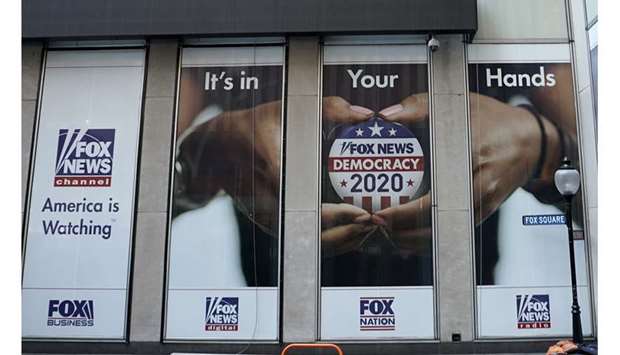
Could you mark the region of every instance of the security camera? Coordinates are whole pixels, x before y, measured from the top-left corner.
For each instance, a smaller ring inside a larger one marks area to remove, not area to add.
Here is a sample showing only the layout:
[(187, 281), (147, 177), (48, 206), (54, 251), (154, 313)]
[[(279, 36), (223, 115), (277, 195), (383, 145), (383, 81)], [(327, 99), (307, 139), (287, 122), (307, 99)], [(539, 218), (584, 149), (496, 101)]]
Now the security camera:
[(428, 41), (427, 44), (428, 48), (430, 48), (430, 50), (434, 52), (435, 51), (440, 47), (440, 41), (436, 38), (433, 36), (431, 36)]

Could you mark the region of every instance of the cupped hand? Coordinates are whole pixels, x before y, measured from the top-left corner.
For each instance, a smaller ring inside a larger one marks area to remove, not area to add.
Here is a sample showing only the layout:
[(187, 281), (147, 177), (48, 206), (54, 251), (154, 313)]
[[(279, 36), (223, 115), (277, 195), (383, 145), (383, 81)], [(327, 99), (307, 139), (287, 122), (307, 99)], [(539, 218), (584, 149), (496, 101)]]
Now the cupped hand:
[[(480, 223), (497, 210), (502, 203), (518, 188), (526, 185), (534, 173), (540, 157), (541, 151), (542, 132), (534, 115), (524, 108), (511, 106), (488, 96), (470, 93), (473, 185), (473, 192), (476, 224)], [(544, 164), (542, 171), (544, 176), (548, 176), (548, 166), (550, 162), (559, 161), (559, 140), (557, 130), (546, 118), (541, 116), (541, 120), (545, 128), (545, 139), (547, 143), (547, 154), (543, 159)]]
[(189, 167), (185, 181), (185, 195), (196, 200), (206, 203), (211, 196), (222, 188), (232, 197), (239, 208), (264, 231), (275, 236), (279, 225), (280, 174), (281, 128), (281, 101), (273, 101), (249, 109), (224, 112), (199, 127), (187, 137), (181, 146), (179, 160), (184, 161)]
[[(526, 185), (536, 167), (540, 155), (541, 131), (534, 116), (524, 108), (514, 107), (490, 97), (471, 92), (470, 97), (471, 110), (470, 119), (472, 146), (473, 195), (476, 225), (482, 222), (498, 209), (501, 204), (517, 188)], [(429, 118), (428, 94), (423, 93), (409, 96), (400, 103), (381, 110), (378, 114), (388, 121), (409, 125), (425, 124)], [(559, 149), (559, 138), (553, 125), (545, 118), (541, 117), (546, 132), (547, 156), (544, 161), (553, 161)], [(543, 172), (549, 170), (544, 164)], [(377, 213), (380, 217), (383, 213)]]
[(378, 227), (370, 224), (371, 215), (365, 210), (349, 204), (342, 203), (338, 204), (328, 203), (321, 204), (321, 239), (322, 255), (328, 257), (342, 254), (359, 249), (367, 236)]
[(373, 223), (384, 227), (389, 233), (390, 238), (399, 248), (406, 249), (416, 254), (424, 255), (428, 253), (431, 249), (432, 244), (431, 213), (432, 208), (430, 192), (421, 197), (401, 205), (387, 208), (377, 212), (371, 217)]

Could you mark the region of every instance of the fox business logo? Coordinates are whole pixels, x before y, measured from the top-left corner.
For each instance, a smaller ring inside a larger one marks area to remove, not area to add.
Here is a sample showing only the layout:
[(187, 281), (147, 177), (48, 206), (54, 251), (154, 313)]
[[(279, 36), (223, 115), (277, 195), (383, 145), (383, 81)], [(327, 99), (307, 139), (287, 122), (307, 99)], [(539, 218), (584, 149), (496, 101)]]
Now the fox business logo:
[(517, 325), (518, 329), (528, 329), (549, 328), (551, 327), (550, 306), (549, 295), (516, 295), (517, 311)]
[(206, 306), (205, 331), (238, 331), (239, 323), (239, 302), (238, 297), (206, 297)]
[(107, 187), (111, 186), (115, 129), (59, 129), (54, 182), (55, 187)]
[(48, 314), (47, 327), (65, 327), (69, 326), (84, 327), (90, 327), (94, 326), (94, 300), (49, 300), (48, 309)]
[(360, 331), (384, 331), (395, 330), (395, 314), (393, 309), (394, 297), (360, 297), (359, 307), (360, 305)]

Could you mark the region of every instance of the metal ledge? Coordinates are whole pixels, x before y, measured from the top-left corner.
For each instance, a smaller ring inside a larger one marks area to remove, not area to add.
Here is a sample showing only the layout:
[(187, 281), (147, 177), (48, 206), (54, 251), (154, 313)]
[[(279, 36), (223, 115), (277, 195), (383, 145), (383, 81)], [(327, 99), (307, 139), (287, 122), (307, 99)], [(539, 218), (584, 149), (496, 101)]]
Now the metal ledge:
[(324, 0), (209, 0), (130, 0), (85, 1), (81, 0), (24, 0), (22, 4), (22, 32), (25, 39), (41, 38), (74, 39), (111, 37), (120, 38), (147, 36), (233, 36), (267, 34), (342, 34), (365, 33), (464, 33), (471, 37), (477, 30), (477, 13), (476, 0), (342, 0), (338, 1)]

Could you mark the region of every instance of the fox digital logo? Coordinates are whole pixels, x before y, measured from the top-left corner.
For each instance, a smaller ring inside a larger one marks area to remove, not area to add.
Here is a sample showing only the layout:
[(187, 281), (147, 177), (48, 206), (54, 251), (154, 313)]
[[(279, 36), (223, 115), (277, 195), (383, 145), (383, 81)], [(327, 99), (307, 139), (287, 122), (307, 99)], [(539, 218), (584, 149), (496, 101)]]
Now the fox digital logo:
[(360, 304), (360, 331), (384, 331), (395, 330), (395, 314), (393, 309), (394, 297), (360, 297), (359, 306)]
[(54, 182), (54, 186), (61, 187), (83, 186), (98, 187), (107, 187), (111, 185), (115, 129), (59, 129)]
[(86, 326), (90, 327), (94, 326), (94, 300), (49, 300), (48, 309), (48, 314), (47, 327), (62, 327), (73, 326), (82, 327)]
[(239, 323), (239, 304), (238, 297), (206, 297), (206, 306), (205, 331), (238, 331)]
[(516, 295), (517, 311), (517, 325), (519, 329), (526, 329), (549, 328), (551, 327), (550, 307), (549, 295)]

